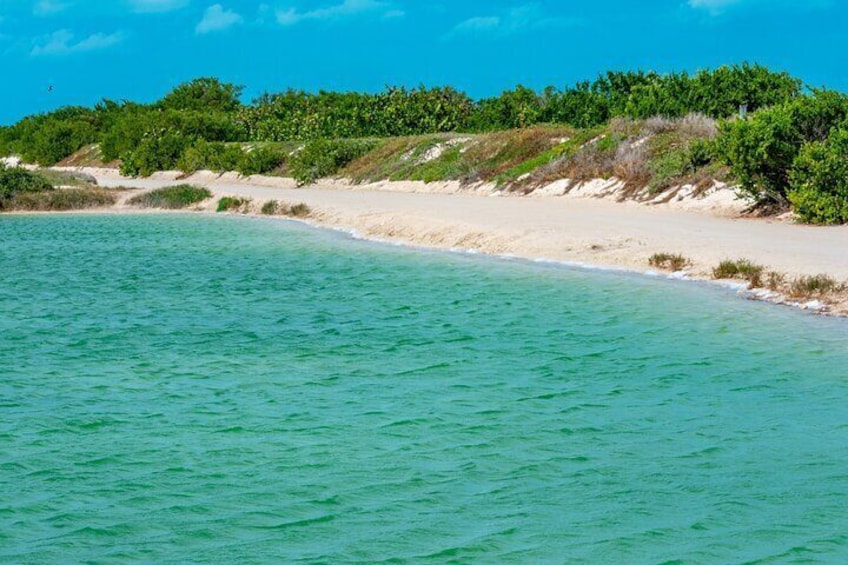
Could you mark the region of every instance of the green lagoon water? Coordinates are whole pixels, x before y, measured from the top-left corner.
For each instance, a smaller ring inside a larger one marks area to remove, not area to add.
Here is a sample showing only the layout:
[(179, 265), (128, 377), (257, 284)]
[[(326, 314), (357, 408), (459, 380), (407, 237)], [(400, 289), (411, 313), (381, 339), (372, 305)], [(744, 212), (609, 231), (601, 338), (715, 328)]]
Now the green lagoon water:
[(848, 563), (848, 323), (747, 301), (707, 285), (383, 246), (279, 221), (207, 216), (20, 216), (0, 220), (0, 563)]

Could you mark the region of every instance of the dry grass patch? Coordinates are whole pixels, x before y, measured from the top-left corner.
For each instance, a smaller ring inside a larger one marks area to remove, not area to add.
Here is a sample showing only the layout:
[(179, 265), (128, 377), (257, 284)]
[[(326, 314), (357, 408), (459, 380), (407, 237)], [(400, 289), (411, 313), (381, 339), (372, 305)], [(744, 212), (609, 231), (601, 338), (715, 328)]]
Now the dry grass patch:
[(788, 293), (791, 298), (821, 298), (831, 294), (838, 293), (846, 291), (846, 285), (825, 274), (819, 274), (812, 276), (802, 276), (793, 280), (789, 286)]
[(39, 192), (26, 192), (17, 194), (11, 201), (6, 202), (5, 210), (28, 211), (69, 211), (111, 207), (116, 204), (117, 198), (113, 191), (96, 188), (69, 188), (51, 190)]
[(716, 279), (736, 279), (748, 281), (752, 287), (762, 287), (765, 268), (746, 259), (739, 259), (737, 260), (726, 260), (721, 262), (717, 267), (713, 269), (713, 277)]
[(676, 271), (681, 271), (692, 264), (691, 260), (679, 254), (661, 253), (656, 253), (649, 258), (649, 265), (656, 268), (678, 272)]

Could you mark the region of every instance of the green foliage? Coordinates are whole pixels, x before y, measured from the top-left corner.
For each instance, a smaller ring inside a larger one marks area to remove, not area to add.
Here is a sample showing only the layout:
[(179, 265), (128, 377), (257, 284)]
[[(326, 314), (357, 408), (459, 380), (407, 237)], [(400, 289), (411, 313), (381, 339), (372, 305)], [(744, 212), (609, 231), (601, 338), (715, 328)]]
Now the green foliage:
[(369, 140), (336, 140), (321, 139), (307, 142), (301, 150), (290, 157), (288, 164), (289, 174), (301, 185), (310, 184), (321, 178), (327, 177), (335, 174), (352, 161), (371, 151), (377, 146), (377, 142)]
[(48, 191), (52, 191), (53, 187), (45, 178), (40, 175), (18, 167), (8, 168), (0, 164), (0, 210), (7, 209), (11, 202), (16, 196), (27, 193), (35, 193)]
[(825, 142), (811, 142), (803, 146), (793, 165), (790, 175), (790, 189), (788, 197), (801, 221), (819, 224), (840, 224), (848, 222), (848, 126), (844, 129), (835, 129)]
[(180, 157), (190, 143), (189, 138), (179, 134), (167, 132), (160, 135), (153, 135), (143, 138), (136, 149), (125, 155), (120, 169), (122, 174), (129, 176), (149, 176), (156, 171), (171, 170), (175, 168)]
[(249, 199), (237, 197), (226, 196), (219, 199), (216, 210), (218, 212), (243, 211), (249, 203)]
[(792, 166), (802, 147), (806, 143), (825, 140), (833, 127), (844, 121), (848, 115), (848, 96), (829, 91), (816, 91), (810, 96), (800, 98), (755, 113), (750, 119), (725, 122), (720, 125), (721, 133), (718, 140), (718, 151), (721, 157), (731, 168), (733, 174), (740, 181), (742, 193), (760, 202), (786, 204)]
[(165, 96), (157, 105), (163, 109), (188, 110), (199, 112), (233, 112), (241, 106), (239, 99), (244, 87), (222, 82), (216, 78), (206, 77), (196, 79), (178, 86)]
[(176, 163), (176, 168), (186, 173), (192, 173), (199, 170), (210, 170), (216, 172), (234, 171), (238, 168), (244, 157), (244, 153), (238, 145), (229, 145), (219, 142), (210, 142), (200, 139), (193, 144), (185, 148)]
[(652, 194), (660, 192), (680, 183), (695, 174), (700, 168), (710, 164), (714, 160), (715, 144), (709, 139), (682, 139), (676, 133), (666, 133), (654, 137), (650, 143), (650, 157), (648, 161), (648, 169), (652, 175), (648, 183), (648, 192)]
[(270, 200), (263, 204), (260, 210), (261, 214), (266, 215), (276, 215), (280, 207), (280, 203), (275, 200)]
[(285, 152), (280, 149), (268, 146), (258, 146), (244, 152), (236, 168), (238, 172), (245, 176), (270, 173), (281, 167), (285, 162), (287, 156)]
[(205, 188), (188, 185), (177, 185), (154, 190), (138, 195), (130, 199), (128, 203), (133, 206), (148, 208), (173, 209), (182, 209), (199, 203), (211, 197), (211, 192)]

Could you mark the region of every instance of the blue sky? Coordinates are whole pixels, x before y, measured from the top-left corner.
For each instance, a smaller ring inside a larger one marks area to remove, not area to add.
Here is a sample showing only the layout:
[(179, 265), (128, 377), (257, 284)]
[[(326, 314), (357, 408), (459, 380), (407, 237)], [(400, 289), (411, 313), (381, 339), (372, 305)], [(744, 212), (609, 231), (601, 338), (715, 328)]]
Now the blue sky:
[(388, 85), (453, 85), (476, 97), (492, 95), (520, 83), (539, 88), (549, 85), (562, 86), (593, 77), (607, 69), (695, 70), (732, 62), (758, 62), (795, 74), (811, 85), (848, 90), (848, 77), (844, 65), (848, 42), (848, 2), (841, 0), (487, 0), (0, 0), (0, 64), (4, 70), (0, 97), (0, 124), (8, 124), (26, 115), (70, 104), (91, 105), (102, 98), (154, 101), (180, 82), (199, 76), (214, 76), (246, 86), (245, 98), (289, 88), (377, 91)]

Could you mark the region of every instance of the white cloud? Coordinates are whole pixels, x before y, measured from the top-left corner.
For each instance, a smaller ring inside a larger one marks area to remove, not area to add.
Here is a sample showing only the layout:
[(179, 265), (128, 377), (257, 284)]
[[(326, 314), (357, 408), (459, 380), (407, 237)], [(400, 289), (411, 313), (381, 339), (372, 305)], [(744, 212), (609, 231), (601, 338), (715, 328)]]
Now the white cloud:
[(143, 13), (158, 13), (167, 12), (179, 9), (185, 6), (189, 3), (189, 0), (129, 0), (130, 7), (136, 12)]
[(33, 7), (33, 14), (37, 16), (50, 16), (61, 12), (68, 8), (70, 4), (54, 0), (38, 0)]
[(381, 12), (384, 17), (396, 17), (403, 14), (398, 10), (393, 10), (388, 3), (378, 0), (345, 0), (340, 4), (302, 12), (294, 8), (276, 11), (276, 18), (278, 23), (285, 26), (293, 25), (304, 21), (331, 20), (370, 12), (374, 13)]
[(233, 26), (241, 23), (244, 21), (241, 15), (233, 11), (225, 9), (221, 4), (215, 4), (206, 9), (202, 19), (197, 25), (195, 30), (197, 34), (205, 34), (218, 31), (222, 31)]
[(58, 55), (65, 55), (100, 50), (113, 46), (121, 42), (124, 37), (122, 33), (118, 32), (110, 34), (96, 33), (74, 43), (75, 34), (64, 28), (44, 38), (43, 42), (34, 46), (31, 52), (31, 56)]
[(470, 18), (456, 25), (445, 37), (450, 38), (462, 35), (483, 33), (493, 35), (506, 36), (537, 29), (574, 25), (577, 21), (547, 16), (539, 4), (527, 4), (522, 6), (518, 6), (498, 15), (479, 16)]

